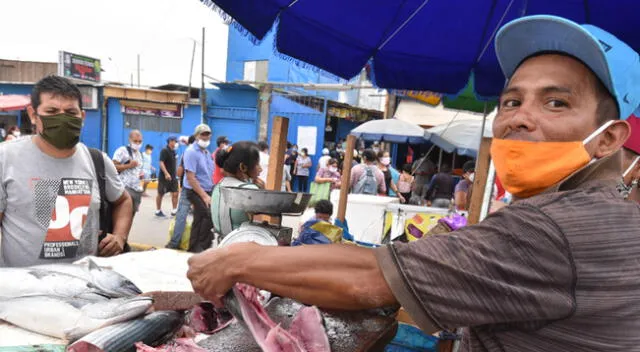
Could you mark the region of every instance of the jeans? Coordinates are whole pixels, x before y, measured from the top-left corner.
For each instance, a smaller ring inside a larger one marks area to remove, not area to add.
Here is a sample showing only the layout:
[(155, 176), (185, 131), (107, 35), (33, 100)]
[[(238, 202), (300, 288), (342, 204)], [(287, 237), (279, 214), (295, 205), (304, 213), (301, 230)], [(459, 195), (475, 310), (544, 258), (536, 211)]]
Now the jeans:
[(178, 248), (180, 244), (185, 227), (189, 211), (191, 205), (187, 196), (187, 189), (182, 189), (180, 193), (178, 204), (177, 212), (175, 216), (175, 221), (173, 234), (169, 243), (167, 246), (171, 248)]
[(190, 236), (189, 247), (188, 251), (194, 253), (199, 253), (211, 247), (214, 236), (212, 230), (213, 226), (210, 208), (195, 191), (188, 189), (187, 192), (187, 196), (194, 208), (194, 216)]
[(295, 177), (296, 185), (295, 191), (298, 192), (308, 193), (309, 190), (308, 183), (309, 176), (300, 176), (296, 175)]

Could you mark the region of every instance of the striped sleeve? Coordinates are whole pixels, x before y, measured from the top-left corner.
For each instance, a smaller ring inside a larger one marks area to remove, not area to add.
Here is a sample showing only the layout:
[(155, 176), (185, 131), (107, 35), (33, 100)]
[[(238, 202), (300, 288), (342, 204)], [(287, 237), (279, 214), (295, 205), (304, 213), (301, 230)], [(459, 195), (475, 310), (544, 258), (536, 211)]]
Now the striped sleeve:
[(575, 309), (575, 269), (566, 239), (556, 224), (538, 209), (527, 205), (513, 205), (492, 215), (480, 224), (467, 227), (449, 234), (432, 236), (415, 242), (394, 244), (376, 249), (377, 260), (395, 296), (424, 331), (431, 331), (466, 326), (470, 327), (488, 324), (535, 322), (535, 325), (570, 316)]

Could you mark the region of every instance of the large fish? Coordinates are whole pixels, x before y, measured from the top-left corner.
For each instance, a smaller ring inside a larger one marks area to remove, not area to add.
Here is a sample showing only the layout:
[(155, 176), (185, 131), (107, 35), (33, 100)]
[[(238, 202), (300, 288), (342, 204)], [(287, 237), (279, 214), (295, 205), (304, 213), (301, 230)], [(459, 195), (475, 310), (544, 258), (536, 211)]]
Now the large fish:
[(93, 332), (70, 345), (67, 349), (68, 352), (135, 352), (136, 348), (135, 343), (140, 342), (149, 346), (158, 346), (172, 339), (182, 326), (184, 321), (184, 314), (174, 311), (158, 311), (150, 314), (141, 319), (134, 320), (124, 323), (113, 325)]
[(52, 272), (61, 273), (79, 278), (91, 283), (96, 288), (109, 297), (113, 298), (133, 296), (142, 293), (140, 289), (128, 279), (115, 271), (108, 269), (99, 267), (95, 262), (89, 259), (89, 265), (67, 264), (54, 264), (42, 265), (31, 267), (31, 269), (37, 269)]
[(102, 291), (95, 287), (89, 282), (84, 279), (57, 272), (50, 271), (36, 268), (0, 268), (0, 298), (15, 298), (35, 295), (38, 296), (48, 296), (75, 297), (83, 299), (97, 300), (101, 298), (106, 299), (106, 294), (101, 294)]
[(73, 341), (94, 331), (104, 327), (133, 319), (145, 313), (152, 306), (152, 298), (139, 296), (134, 297), (95, 301), (75, 298), (50, 296), (26, 296), (7, 299), (0, 299), (0, 320), (6, 321), (24, 329), (45, 335)]

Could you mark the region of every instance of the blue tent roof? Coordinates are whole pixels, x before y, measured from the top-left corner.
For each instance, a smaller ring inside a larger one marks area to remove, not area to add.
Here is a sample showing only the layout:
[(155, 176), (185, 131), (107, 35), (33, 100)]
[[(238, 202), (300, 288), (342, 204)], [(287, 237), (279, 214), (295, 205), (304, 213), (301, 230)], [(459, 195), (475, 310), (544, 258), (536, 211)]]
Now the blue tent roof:
[(371, 69), (372, 77), (378, 87), (396, 89), (429, 90), (447, 94), (456, 94), (464, 88), (473, 72), (475, 93), (485, 97), (496, 97), (503, 87), (505, 80), (498, 65), (493, 44), (495, 34), (500, 26), (515, 18), (533, 14), (550, 14), (565, 17), (580, 23), (590, 23), (607, 30), (626, 42), (636, 50), (640, 49), (640, 32), (637, 28), (637, 16), (640, 11), (640, 0), (407, 0), (403, 1), (369, 0), (200, 0), (231, 17), (255, 38), (261, 39), (276, 25), (276, 47), (279, 52), (308, 63), (346, 79), (354, 77), (366, 66)]

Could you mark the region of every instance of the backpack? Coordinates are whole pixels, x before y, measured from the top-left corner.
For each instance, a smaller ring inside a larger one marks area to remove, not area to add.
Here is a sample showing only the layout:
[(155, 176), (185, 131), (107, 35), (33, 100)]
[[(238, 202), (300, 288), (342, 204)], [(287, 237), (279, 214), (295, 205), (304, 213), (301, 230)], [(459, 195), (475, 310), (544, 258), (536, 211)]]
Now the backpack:
[[(100, 224), (99, 230), (100, 228), (101, 233), (98, 239), (99, 243), (108, 233), (113, 233), (113, 206), (108, 200), (106, 194), (106, 176), (104, 160), (101, 150), (87, 147), (90, 153), (94, 166), (99, 189), (100, 199), (100, 208), (99, 212)], [(123, 252), (130, 252), (130, 247), (127, 241), (125, 242), (125, 247)]]
[(367, 166), (364, 173), (357, 182), (353, 189), (353, 193), (357, 194), (361, 194), (376, 195), (378, 188), (377, 181), (374, 175), (373, 168), (369, 166)]

